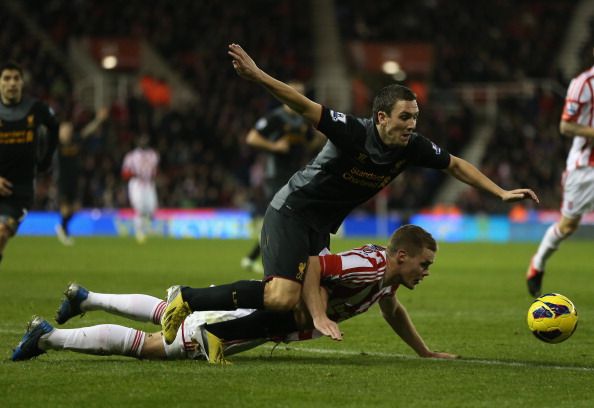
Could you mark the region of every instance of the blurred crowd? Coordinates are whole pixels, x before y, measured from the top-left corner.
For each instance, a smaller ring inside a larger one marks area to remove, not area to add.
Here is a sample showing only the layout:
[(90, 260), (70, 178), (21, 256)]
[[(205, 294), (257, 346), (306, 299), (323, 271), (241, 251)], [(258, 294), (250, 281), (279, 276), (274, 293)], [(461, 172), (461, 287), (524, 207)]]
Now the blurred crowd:
[(389, 0), (374, 0), (373, 7), (356, 0), (336, 1), (343, 38), (376, 41), (424, 41), (433, 44), (438, 63), (433, 75), (433, 84), (438, 87), (449, 86), (462, 82), (483, 82), (519, 80), (525, 78), (550, 78), (558, 75), (556, 65), (551, 63), (564, 37), (565, 29), (574, 6), (573, 2), (556, 2), (545, 0), (502, 0), (483, 2), (471, 0), (450, 1), (444, 0), (423, 0), (396, 4)]
[[(225, 207), (248, 208), (262, 177), (260, 156), (246, 146), (244, 137), (257, 118), (276, 105), (263, 89), (237, 77), (226, 53), (227, 43), (240, 42), (266, 71), (281, 79), (313, 80), (313, 67), (310, 4), (292, 0), (229, 0), (225, 2), (189, 0), (144, 2), (140, 0), (95, 2), (88, 0), (30, 0), (20, 4), (66, 56), (69, 39), (78, 36), (145, 38), (198, 94), (198, 101), (181, 108), (154, 106), (140, 93), (131, 91), (125, 100), (116, 100), (110, 108), (110, 119), (100, 132), (84, 142), (81, 197), (83, 207), (128, 207), (125, 184), (120, 176), (121, 160), (139, 134), (147, 133), (162, 157), (158, 181), (160, 207)], [(554, 62), (573, 3), (528, 0), (491, 2), (428, 0), (398, 4), (385, 0), (377, 0), (372, 7), (354, 0), (335, 1), (342, 40), (427, 41), (434, 45), (436, 68), (428, 80), (430, 88), (440, 89), (464, 82), (520, 81), (527, 78), (552, 78), (563, 84)], [(563, 96), (544, 88), (530, 97), (511, 97), (498, 101), (497, 125), (481, 168), (504, 187), (531, 186), (539, 193), (546, 207), (557, 208), (560, 196), (559, 177), (567, 148), (557, 130)], [(0, 60), (13, 59), (26, 68), (28, 90), (34, 95), (49, 102), (64, 120), (71, 120), (79, 127), (93, 118), (93, 112), (76, 101), (68, 68), (62, 58), (48, 52), (18, 18), (2, 18), (0, 37)], [(419, 131), (457, 155), (471, 137), (477, 119), (473, 107), (461, 101), (447, 107), (430, 97), (421, 107)], [(444, 177), (440, 172), (412, 170), (389, 186), (388, 202), (391, 209), (409, 211), (429, 206)], [(467, 211), (506, 211), (505, 207), (477, 192), (465, 191), (457, 204)], [(51, 178), (39, 182), (37, 208), (55, 209), (57, 203)], [(0, 15), (10, 15), (0, 3)], [(361, 207), (372, 210), (373, 202)]]
[[(561, 137), (558, 128), (568, 77), (563, 79), (555, 62), (574, 6), (573, 2), (558, 2), (529, 0), (478, 2), (470, 0), (457, 1), (427, 0), (399, 4), (397, 13), (393, 12), (395, 4), (388, 0), (377, 0), (372, 8), (355, 0), (336, 2), (344, 40), (393, 41), (423, 41), (431, 43), (434, 47), (436, 66), (429, 81), (433, 90), (446, 89), (452, 86), (545, 80), (546, 86), (536, 88), (535, 92), (500, 97), (497, 102), (493, 131), (480, 164), (481, 170), (504, 188), (531, 187), (539, 194), (541, 201), (539, 208), (554, 209), (559, 207), (561, 195), (560, 181), (570, 141)], [(456, 209), (468, 212), (485, 212), (500, 213), (509, 211), (509, 206), (497, 199), (474, 189), (466, 188), (456, 201)], [(460, 147), (464, 146), (473, 129), (472, 123), (465, 123), (472, 115), (455, 116), (442, 130), (446, 132), (444, 139), (439, 138), (439, 128), (430, 128), (429, 136), (456, 154), (460, 151), (451, 147), (453, 129), (460, 128)], [(403, 188), (390, 191), (392, 208), (399, 208), (402, 202), (410, 199), (408, 191), (423, 193), (422, 185), (428, 174), (417, 174), (398, 182), (410, 184)], [(584, 68), (592, 64), (592, 41), (584, 47)], [(419, 127), (421, 131), (426, 117), (422, 111)], [(427, 203), (415, 202), (416, 209)], [(437, 105), (437, 111), (445, 108)]]

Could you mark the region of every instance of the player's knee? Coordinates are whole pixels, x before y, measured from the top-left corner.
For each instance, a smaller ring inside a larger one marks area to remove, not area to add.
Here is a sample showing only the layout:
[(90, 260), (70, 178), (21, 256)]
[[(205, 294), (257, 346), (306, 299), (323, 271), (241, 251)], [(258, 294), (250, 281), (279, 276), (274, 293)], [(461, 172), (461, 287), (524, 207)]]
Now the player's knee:
[(559, 228), (559, 229), (561, 233), (564, 237), (567, 237), (575, 233), (578, 227), (577, 225), (566, 225), (564, 226)]
[(0, 223), (0, 245), (5, 244), (8, 240), (13, 234), (13, 230), (8, 225)]
[(294, 309), (299, 302), (301, 295), (301, 285), (296, 282), (283, 281), (283, 284), (275, 285), (274, 280), (266, 285), (264, 293), (264, 305), (266, 309), (282, 311), (288, 311)]
[(140, 353), (139, 357), (145, 359), (164, 359), (169, 357), (167, 348), (169, 347), (173, 349), (171, 352), (172, 356), (169, 359), (174, 359), (181, 358), (173, 351), (177, 350), (175, 348), (168, 345), (164, 342), (163, 337), (161, 333), (147, 333)]
[(558, 225), (559, 232), (565, 237), (567, 237), (571, 235), (576, 232), (579, 226), (579, 220), (575, 220), (563, 219)]
[(280, 311), (289, 311), (296, 307), (298, 303), (298, 298), (290, 296), (279, 296), (272, 299), (271, 305), (266, 304), (266, 308), (268, 309)]

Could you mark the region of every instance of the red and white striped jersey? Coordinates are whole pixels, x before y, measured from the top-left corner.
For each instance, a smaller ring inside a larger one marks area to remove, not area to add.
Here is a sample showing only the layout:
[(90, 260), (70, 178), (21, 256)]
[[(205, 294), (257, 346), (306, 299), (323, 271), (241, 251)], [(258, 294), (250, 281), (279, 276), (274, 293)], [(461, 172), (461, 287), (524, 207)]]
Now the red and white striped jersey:
[(398, 285), (383, 286), (383, 281), (386, 268), (386, 256), (385, 247), (369, 244), (362, 247), (336, 254), (331, 254), (320, 256), (321, 274), (321, 285), (328, 290), (328, 305), (327, 314), (330, 319), (339, 322), (347, 319), (366, 311), (382, 297), (393, 296)]
[[(586, 126), (594, 127), (594, 66), (588, 70), (583, 72), (572, 80), (568, 88), (562, 115), (562, 121), (573, 122)], [(587, 166), (594, 166), (594, 154), (591, 140), (582, 136), (577, 135), (573, 138), (573, 142), (567, 158), (566, 169), (568, 171)]]
[(157, 152), (150, 148), (136, 148), (125, 155), (123, 164), (122, 173), (127, 173), (131, 174), (133, 179), (135, 178), (145, 182), (152, 182), (156, 175), (159, 161), (159, 156)]

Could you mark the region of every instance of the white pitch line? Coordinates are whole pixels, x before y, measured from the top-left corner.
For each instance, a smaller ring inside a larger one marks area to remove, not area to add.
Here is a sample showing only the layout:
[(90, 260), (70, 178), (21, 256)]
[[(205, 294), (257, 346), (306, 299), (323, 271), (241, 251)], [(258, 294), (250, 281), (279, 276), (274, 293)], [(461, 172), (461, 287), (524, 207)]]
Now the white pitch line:
[[(548, 365), (533, 363), (496, 360), (472, 359), (445, 359), (431, 358), (430, 361), (466, 364), (488, 365), (497, 366), (520, 367), (543, 369), (549, 369), (586, 372), (594, 372), (594, 367), (582, 367), (554, 365)], [(276, 348), (291, 351), (295, 351), (319, 354), (334, 354), (351, 356), (362, 355), (367, 355), (377, 357), (383, 357), (396, 358), (406, 360), (428, 360), (422, 357), (392, 353), (374, 352), (366, 352), (347, 350), (321, 349), (317, 348), (311, 348), (288, 346), (280, 346)], [(272, 345), (267, 348), (273, 349)]]

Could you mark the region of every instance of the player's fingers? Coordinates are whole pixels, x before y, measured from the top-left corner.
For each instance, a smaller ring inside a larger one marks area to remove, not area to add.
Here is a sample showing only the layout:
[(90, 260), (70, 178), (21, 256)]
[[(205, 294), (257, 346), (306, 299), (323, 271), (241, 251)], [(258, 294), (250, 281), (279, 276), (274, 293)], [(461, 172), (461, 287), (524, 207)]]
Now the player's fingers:
[(528, 189), (523, 189), (518, 191), (517, 191), (515, 195), (519, 199), (527, 199), (527, 198), (531, 199), (537, 203), (539, 203), (539, 200), (537, 196), (532, 190)]
[(331, 326), (332, 332), (332, 337), (333, 339), (338, 341), (342, 340), (342, 334), (337, 325), (335, 324)]
[(228, 51), (239, 57), (241, 57), (247, 54), (245, 52), (238, 44), (232, 44), (228, 46), (230, 51)]
[(327, 324), (327, 325), (318, 329), (324, 335), (329, 337), (334, 340), (340, 340), (341, 338), (340, 332), (335, 325), (329, 324)]
[(532, 190), (528, 190), (528, 193), (534, 202), (539, 203), (539, 200), (537, 195)]

